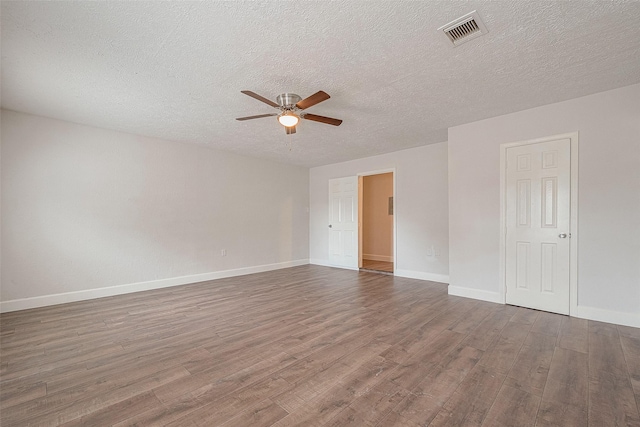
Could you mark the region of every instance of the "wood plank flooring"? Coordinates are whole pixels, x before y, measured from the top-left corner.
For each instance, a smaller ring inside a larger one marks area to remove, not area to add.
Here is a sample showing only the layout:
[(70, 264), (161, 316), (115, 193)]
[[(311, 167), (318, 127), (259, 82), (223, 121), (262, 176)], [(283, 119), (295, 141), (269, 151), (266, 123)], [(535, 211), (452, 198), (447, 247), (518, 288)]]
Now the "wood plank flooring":
[(0, 315), (0, 425), (9, 426), (377, 426), (598, 426), (640, 426), (640, 330), (446, 295), (447, 285), (383, 275), (315, 266), (303, 266), (270, 272)]
[(385, 261), (379, 261), (363, 259), (362, 268), (366, 270), (371, 270), (387, 272), (393, 273), (394, 269), (394, 263)]

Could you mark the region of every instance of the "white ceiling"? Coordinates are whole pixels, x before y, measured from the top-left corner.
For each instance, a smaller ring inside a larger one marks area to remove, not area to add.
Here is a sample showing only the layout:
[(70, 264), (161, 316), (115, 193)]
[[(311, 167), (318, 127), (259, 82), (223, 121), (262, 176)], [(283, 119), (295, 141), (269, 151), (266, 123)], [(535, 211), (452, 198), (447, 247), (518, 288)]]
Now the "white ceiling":
[[(640, 1), (592, 1), (556, 2), (531, 0), (527, 1), (461, 1), (383, 2), (374, 1), (264, 2), (136, 2), (130, 1), (2, 2), (2, 108), (145, 135), (205, 145), (214, 148), (305, 166), (315, 166), (446, 141), (448, 127), (640, 82)], [(287, 136), (274, 117), (239, 122), (233, 118), (273, 112), (272, 108), (239, 92), (248, 89), (271, 99), (286, 91), (305, 97), (324, 89), (332, 98), (307, 110), (311, 113), (344, 119), (340, 128), (304, 120), (295, 135)], [(477, 9), (490, 33), (453, 49), (437, 28), (473, 10)]]

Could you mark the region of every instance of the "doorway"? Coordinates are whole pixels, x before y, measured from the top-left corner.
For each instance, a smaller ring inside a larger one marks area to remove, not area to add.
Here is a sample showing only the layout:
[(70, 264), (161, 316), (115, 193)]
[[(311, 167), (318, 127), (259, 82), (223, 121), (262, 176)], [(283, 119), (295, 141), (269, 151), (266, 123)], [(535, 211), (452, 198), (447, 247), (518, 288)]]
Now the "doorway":
[(572, 314), (577, 304), (577, 268), (576, 264), (577, 238), (576, 220), (577, 216), (577, 133), (501, 145), (501, 234), (501, 271), (505, 303), (562, 314)]
[(363, 174), (358, 177), (359, 233), (359, 266), (360, 270), (393, 274), (395, 265), (394, 222), (394, 176), (393, 172)]

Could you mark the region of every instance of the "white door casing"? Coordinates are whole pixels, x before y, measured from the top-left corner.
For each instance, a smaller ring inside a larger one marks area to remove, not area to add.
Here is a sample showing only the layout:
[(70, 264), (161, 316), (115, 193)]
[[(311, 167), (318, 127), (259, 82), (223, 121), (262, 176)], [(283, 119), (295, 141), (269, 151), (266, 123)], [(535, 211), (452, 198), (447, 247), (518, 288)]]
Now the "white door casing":
[(358, 176), (334, 179), (329, 180), (329, 261), (330, 265), (343, 268), (358, 269)]
[(563, 314), (570, 314), (571, 198), (571, 138), (551, 140), (506, 148), (505, 217), (505, 269), (506, 303)]

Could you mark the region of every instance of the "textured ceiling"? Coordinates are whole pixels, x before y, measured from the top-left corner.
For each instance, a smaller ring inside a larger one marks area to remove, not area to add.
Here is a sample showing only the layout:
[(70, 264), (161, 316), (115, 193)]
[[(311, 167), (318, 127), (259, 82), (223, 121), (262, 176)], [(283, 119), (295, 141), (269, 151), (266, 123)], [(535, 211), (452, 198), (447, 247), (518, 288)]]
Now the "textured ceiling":
[[(84, 2), (2, 2), (2, 108), (134, 133), (186, 142), (303, 166), (315, 166), (445, 141), (448, 127), (640, 82), (640, 1), (553, 2), (532, 0), (528, 1), (468, 1), (379, 2), (375, 1), (265, 2)], [(272, 108), (240, 93), (249, 89), (271, 99), (284, 91), (306, 96), (323, 89), (333, 97), (307, 111), (344, 120), (340, 128), (304, 120), (295, 135), (287, 136), (274, 117), (239, 122), (233, 118), (273, 112)], [(477, 9), (490, 33), (453, 49), (437, 28), (473, 10)]]

